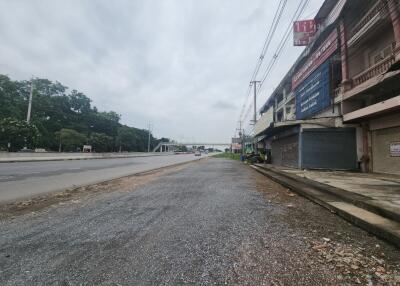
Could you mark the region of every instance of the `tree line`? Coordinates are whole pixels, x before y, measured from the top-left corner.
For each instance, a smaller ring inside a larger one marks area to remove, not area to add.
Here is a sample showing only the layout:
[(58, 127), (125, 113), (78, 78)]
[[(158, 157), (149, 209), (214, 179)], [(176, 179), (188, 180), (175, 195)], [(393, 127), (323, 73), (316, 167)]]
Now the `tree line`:
[[(32, 112), (30, 123), (26, 121), (31, 85), (31, 81), (13, 81), (6, 75), (0, 75), (0, 151), (18, 151), (25, 147), (29, 149), (41, 148), (52, 151), (78, 151), (86, 144), (91, 145), (95, 152), (137, 151), (138, 152), (147, 151), (148, 145), (148, 131), (124, 125), (120, 123), (121, 116), (113, 111), (100, 111), (91, 104), (91, 99), (81, 92), (72, 90), (58, 82), (38, 78), (33, 80)], [(167, 138), (156, 139), (151, 135), (150, 144), (152, 149), (162, 141), (167, 143)]]

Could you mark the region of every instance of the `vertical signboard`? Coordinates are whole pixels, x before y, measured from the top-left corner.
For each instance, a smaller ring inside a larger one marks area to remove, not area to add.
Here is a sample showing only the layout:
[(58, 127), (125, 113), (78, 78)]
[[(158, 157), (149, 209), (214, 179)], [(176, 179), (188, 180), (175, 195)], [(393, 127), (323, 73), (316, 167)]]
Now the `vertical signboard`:
[(305, 80), (299, 85), (295, 91), (296, 103), (296, 119), (300, 119), (298, 120), (309, 118), (321, 111), (329, 106), (331, 102), (330, 93), (330, 61), (328, 60), (318, 68)]
[(307, 46), (310, 42), (311, 38), (314, 37), (317, 31), (317, 27), (316, 22), (315, 20), (303, 20), (301, 21), (295, 21), (293, 25), (294, 45), (295, 46)]

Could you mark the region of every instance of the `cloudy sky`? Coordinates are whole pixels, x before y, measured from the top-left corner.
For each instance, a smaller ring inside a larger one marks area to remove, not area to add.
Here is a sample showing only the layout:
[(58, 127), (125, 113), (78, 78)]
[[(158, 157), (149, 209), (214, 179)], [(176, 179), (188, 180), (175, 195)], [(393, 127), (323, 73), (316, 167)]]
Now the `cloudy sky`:
[[(229, 142), (234, 132), (251, 76), (279, 1), (275, 0), (70, 0), (0, 0), (0, 73), (7, 74), (13, 79), (28, 79), (32, 76), (58, 81), (71, 88), (84, 92), (100, 110), (112, 110), (122, 115), (122, 123), (145, 129), (149, 121), (153, 124), (155, 136), (162, 136), (187, 141)], [(258, 105), (262, 104), (303, 49), (292, 47), (290, 42), (258, 99)], [(289, 0), (282, 21), (265, 59), (269, 61), (300, 0)], [(303, 17), (313, 17), (323, 0), (311, 0)]]

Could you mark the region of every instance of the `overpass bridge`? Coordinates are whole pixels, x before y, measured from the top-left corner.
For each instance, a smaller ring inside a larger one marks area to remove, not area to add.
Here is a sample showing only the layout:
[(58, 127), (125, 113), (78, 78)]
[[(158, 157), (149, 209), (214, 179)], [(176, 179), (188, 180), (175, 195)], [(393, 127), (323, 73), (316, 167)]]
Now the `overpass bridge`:
[(229, 146), (232, 144), (230, 143), (224, 143), (216, 142), (218, 143), (212, 142), (160, 142), (153, 150), (153, 152), (158, 152), (156, 151), (160, 150), (160, 152), (167, 152), (171, 151), (172, 147), (185, 146)]

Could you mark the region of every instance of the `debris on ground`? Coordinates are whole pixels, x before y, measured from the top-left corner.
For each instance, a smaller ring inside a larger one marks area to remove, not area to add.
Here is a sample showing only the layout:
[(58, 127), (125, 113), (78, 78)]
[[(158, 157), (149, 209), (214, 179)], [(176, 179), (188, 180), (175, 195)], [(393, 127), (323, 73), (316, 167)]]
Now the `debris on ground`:
[[(312, 241), (311, 249), (319, 253), (324, 260), (320, 263), (329, 263), (331, 268), (337, 270), (341, 273), (337, 278), (345, 283), (353, 283), (363, 285), (400, 285), (400, 264), (395, 268), (386, 264), (384, 258), (378, 258), (372, 255), (368, 256), (365, 248), (333, 242), (331, 239), (324, 237), (317, 241)], [(383, 252), (380, 256), (384, 256)]]

